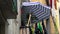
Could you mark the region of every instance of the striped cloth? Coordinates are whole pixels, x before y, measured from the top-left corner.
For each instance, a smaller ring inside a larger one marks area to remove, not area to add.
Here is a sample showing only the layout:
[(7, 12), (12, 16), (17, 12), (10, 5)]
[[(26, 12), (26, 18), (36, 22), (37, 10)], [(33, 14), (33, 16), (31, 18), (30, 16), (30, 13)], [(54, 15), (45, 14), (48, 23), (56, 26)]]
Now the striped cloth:
[(50, 15), (50, 7), (45, 6), (38, 2), (25, 2), (22, 4), (22, 8), (24, 12), (23, 14), (25, 14), (23, 15), (30, 14), (31, 12), (32, 18), (31, 19), (32, 23), (40, 21), (43, 19), (48, 19)]

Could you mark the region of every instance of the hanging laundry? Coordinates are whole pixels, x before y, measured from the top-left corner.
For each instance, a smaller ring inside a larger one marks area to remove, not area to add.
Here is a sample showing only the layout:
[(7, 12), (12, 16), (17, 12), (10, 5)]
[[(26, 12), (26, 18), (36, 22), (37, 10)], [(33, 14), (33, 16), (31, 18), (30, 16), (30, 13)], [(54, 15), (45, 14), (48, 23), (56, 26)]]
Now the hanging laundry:
[(17, 0), (12, 0), (13, 2), (12, 1), (13, 10), (16, 14), (17, 12)]
[(43, 34), (43, 28), (41, 23), (40, 25), (40, 21), (37, 25), (38, 28), (42, 34)]
[(54, 4), (56, 10), (57, 8), (57, 0), (54, 0)]
[(28, 13), (29, 14), (30, 13), (38, 19), (36, 20), (32, 20), (32, 21), (37, 23), (39, 21), (43, 19), (48, 19), (50, 15), (50, 8), (41, 4), (42, 3), (36, 2), (24, 2), (22, 3), (22, 7), (23, 9), (25, 14)]
[(36, 27), (34, 23), (31, 27), (32, 33), (33, 34), (35, 34), (35, 27)]
[(43, 30), (42, 23), (41, 25), (39, 21), (38, 23), (35, 24), (37, 25), (35, 29), (35, 34), (43, 34)]
[(39, 29), (37, 27), (35, 30), (35, 34), (42, 34), (44, 33), (41, 33)]
[(48, 34), (47, 31), (47, 30), (44, 24), (44, 20), (42, 20), (42, 27), (43, 25), (44, 34)]
[[(54, 5), (55, 9), (57, 9), (57, 0), (54, 0)], [(52, 2), (53, 0), (49, 0), (51, 8), (52, 8)]]

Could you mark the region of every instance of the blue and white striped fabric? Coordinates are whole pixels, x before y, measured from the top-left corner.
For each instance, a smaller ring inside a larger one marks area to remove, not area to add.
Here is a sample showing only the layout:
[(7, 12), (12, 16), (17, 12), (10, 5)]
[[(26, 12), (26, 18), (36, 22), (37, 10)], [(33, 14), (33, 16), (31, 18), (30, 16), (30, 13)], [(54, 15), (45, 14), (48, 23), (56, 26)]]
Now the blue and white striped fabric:
[(22, 5), (22, 7), (24, 11), (25, 15), (27, 13), (31, 13), (32, 15), (36, 17), (36, 19), (31, 21), (33, 22), (37, 22), (43, 19), (48, 19), (50, 15), (50, 7), (45, 6), (38, 2), (24, 2)]

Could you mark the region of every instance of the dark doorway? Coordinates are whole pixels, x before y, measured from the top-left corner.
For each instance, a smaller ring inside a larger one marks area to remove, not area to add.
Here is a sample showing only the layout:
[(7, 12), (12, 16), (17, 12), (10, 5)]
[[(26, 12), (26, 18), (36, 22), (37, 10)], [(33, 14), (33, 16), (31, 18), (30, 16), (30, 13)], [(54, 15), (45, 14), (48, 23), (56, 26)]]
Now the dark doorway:
[(5, 24), (4, 23), (0, 23), (0, 34), (5, 34)]
[(1, 10), (0, 12), (0, 34), (5, 34), (5, 22), (3, 21), (4, 19), (2, 17)]

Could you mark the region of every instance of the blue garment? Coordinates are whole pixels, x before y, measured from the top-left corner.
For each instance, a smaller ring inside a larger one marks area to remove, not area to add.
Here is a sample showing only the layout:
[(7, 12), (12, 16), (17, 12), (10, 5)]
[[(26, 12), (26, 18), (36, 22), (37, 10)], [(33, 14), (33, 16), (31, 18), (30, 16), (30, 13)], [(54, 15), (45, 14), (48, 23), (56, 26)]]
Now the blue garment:
[[(50, 15), (50, 11), (52, 11), (50, 10), (50, 7), (41, 4), (41, 3), (38, 2), (24, 2), (24, 3), (22, 3), (22, 7), (24, 12), (25, 12), (23, 13), (25, 16), (27, 13), (30, 14), (30, 12), (33, 18), (31, 18), (31, 21), (33, 23), (35, 22), (37, 23), (38, 21), (41, 21), (42, 19), (48, 19)], [(35, 17), (35, 19), (33, 19)], [(34, 16), (34, 17), (33, 16)]]

